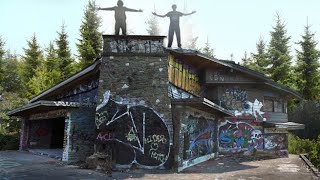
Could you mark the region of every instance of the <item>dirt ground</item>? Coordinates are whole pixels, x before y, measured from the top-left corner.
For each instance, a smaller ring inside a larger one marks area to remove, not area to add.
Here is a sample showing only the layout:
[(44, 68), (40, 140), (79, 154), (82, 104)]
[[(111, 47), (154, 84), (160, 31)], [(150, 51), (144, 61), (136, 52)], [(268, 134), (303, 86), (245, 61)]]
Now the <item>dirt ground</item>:
[(151, 179), (163, 180), (210, 179), (233, 179), (242, 180), (246, 179), (250, 180), (261, 179), (279, 180), (277, 179), (299, 180), (320, 179), (319, 177), (314, 176), (312, 172), (308, 169), (302, 160), (296, 155), (291, 155), (287, 158), (263, 160), (248, 161), (244, 158), (238, 158), (224, 157), (202, 163), (187, 169), (180, 173), (174, 173), (170, 171), (154, 170), (130, 170), (113, 172), (112, 177), (109, 177), (103, 173), (91, 170), (84, 169), (80, 169), (76, 166), (70, 166), (64, 165), (58, 160), (32, 154), (27, 152), (9, 151), (2, 151), (0, 154), (0, 180), (38, 180), (42, 179), (49, 180), (72, 180), (77, 179), (81, 180), (120, 179), (129, 179), (133, 180), (140, 179), (144, 179), (153, 180)]

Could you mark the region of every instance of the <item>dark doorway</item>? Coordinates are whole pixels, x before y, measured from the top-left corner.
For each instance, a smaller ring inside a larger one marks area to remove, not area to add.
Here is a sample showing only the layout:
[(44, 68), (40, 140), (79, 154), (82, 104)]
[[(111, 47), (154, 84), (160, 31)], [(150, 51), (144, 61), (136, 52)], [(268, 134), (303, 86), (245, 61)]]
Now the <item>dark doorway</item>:
[(64, 137), (65, 119), (66, 118), (56, 118), (58, 119), (53, 119), (51, 120), (52, 126), (52, 130), (51, 143), (50, 148), (53, 149), (63, 148)]

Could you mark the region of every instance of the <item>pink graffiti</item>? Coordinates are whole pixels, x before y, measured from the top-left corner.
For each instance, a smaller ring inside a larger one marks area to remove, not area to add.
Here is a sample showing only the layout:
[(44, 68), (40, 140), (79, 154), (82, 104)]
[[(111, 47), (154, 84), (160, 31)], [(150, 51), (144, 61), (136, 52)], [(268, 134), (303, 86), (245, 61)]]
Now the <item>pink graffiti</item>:
[(97, 137), (96, 139), (102, 141), (106, 141), (114, 139), (114, 137), (115, 137), (113, 132), (100, 132)]

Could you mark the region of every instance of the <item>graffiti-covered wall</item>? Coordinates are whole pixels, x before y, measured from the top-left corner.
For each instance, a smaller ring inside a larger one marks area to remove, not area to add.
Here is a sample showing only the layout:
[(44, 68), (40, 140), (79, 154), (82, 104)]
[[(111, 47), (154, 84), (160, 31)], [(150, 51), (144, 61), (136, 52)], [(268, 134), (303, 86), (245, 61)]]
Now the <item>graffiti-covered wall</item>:
[(96, 134), (95, 127), (95, 108), (82, 108), (84, 107), (78, 109), (74, 109), (70, 111), (67, 118), (65, 122), (64, 143), (63, 161), (66, 161), (70, 163), (80, 161), (85, 161), (85, 158), (93, 154), (94, 150), (94, 142)]
[(191, 108), (186, 108), (182, 115), (180, 120), (181, 124), (179, 136), (179, 157), (178, 161), (179, 171), (183, 169), (199, 163), (214, 157), (217, 150), (217, 120), (215, 120), (214, 115), (201, 111)]
[[(134, 164), (144, 168), (169, 168), (172, 161), (171, 153), (172, 137), (171, 103), (168, 94), (168, 58), (164, 51), (156, 50), (162, 48), (162, 44), (152, 44), (152, 46), (157, 46), (157, 48), (151, 48), (152, 52), (148, 51), (144, 53), (139, 50), (140, 55), (136, 56), (138, 52), (124, 51), (114, 51), (114, 56), (106, 56), (102, 58), (100, 69), (100, 75), (98, 95), (98, 105), (96, 109), (96, 128), (97, 126), (96, 141), (97, 151), (104, 153), (112, 151), (113, 160), (119, 166), (125, 166), (129, 167)], [(140, 47), (139, 43), (143, 43), (148, 40), (139, 41), (131, 41), (139, 44), (134, 47)], [(120, 42), (124, 39), (117, 39)], [(105, 42), (110, 42), (106, 39)], [(108, 48), (113, 48), (113, 45)], [(132, 53), (136, 54), (133, 57)], [(155, 57), (154, 53), (158, 54)]]
[(50, 148), (51, 141), (52, 135), (52, 130), (51, 125), (52, 127), (52, 121), (46, 120), (37, 120), (33, 121), (30, 121), (31, 125), (30, 132), (29, 147), (32, 148)]
[(231, 119), (233, 120), (227, 119), (219, 124), (219, 151), (229, 153), (244, 152), (248, 154), (258, 150), (263, 150), (263, 142), (264, 144), (262, 122), (258, 122), (253, 120)]

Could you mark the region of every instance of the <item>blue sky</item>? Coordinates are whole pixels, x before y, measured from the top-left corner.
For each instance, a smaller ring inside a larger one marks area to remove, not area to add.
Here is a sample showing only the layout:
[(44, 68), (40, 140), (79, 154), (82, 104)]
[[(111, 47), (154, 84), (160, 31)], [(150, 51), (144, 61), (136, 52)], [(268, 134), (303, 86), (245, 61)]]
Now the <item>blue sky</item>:
[[(294, 43), (300, 40), (308, 18), (312, 31), (316, 32), (316, 39), (319, 40), (318, 30), (320, 29), (320, 12), (319, 14), (320, 1), (316, 0), (307, 0), (309, 1), (298, 0), (219, 0), (123, 0), (126, 7), (138, 9), (143, 9), (144, 13), (127, 13), (127, 25), (130, 33), (143, 35), (147, 34), (145, 21), (151, 16), (151, 12), (155, 11), (159, 14), (164, 14), (171, 10), (171, 4), (177, 4), (178, 11), (185, 12), (197, 11), (197, 14), (181, 18), (182, 45), (191, 37), (199, 37), (197, 45), (202, 48), (208, 37), (209, 42), (215, 50), (216, 57), (220, 59), (230, 59), (230, 54), (234, 54), (234, 60), (238, 62), (246, 50), (249, 53), (255, 51), (255, 44), (261, 35), (268, 43), (270, 36), (270, 32), (275, 22), (275, 15), (277, 11), (280, 14), (287, 25), (287, 29), (288, 33), (291, 37), (291, 50), (293, 56), (298, 46)], [(79, 36), (79, 29), (87, 0), (2, 0), (0, 3), (0, 35), (6, 42), (6, 48), (11, 51), (23, 55), (23, 50), (31, 36), (35, 33), (42, 48), (47, 47), (49, 42), (55, 40), (63, 22), (64, 22), (69, 36), (70, 46), (74, 55), (78, 53), (75, 44)], [(106, 34), (112, 34), (114, 30), (114, 21), (113, 12), (102, 11), (98, 13), (103, 19), (103, 25), (100, 30)], [(167, 35), (169, 20), (168, 18), (158, 18), (161, 28), (161, 35)], [(102, 7), (111, 7), (116, 5), (117, 0), (96, 0), (97, 4)]]

